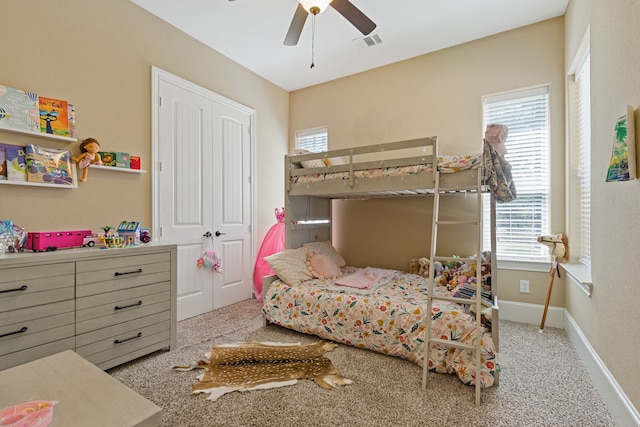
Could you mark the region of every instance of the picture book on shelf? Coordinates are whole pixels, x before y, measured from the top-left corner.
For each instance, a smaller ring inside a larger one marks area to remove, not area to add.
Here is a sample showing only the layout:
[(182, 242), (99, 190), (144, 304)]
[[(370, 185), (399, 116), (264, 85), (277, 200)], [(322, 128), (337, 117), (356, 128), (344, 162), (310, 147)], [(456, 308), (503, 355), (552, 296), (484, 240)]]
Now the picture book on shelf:
[(74, 179), (71, 164), (71, 156), (68, 150), (61, 149), (28, 144), (26, 147), (26, 155), (25, 155), (27, 170), (27, 179), (29, 182), (50, 183), (64, 185), (73, 185)]
[(0, 84), (0, 128), (17, 131), (36, 132), (40, 132), (39, 105), (39, 98), (37, 94), (5, 86)]
[(40, 128), (41, 132), (66, 137), (70, 137), (69, 117), (69, 111), (67, 101), (43, 97), (39, 97), (39, 106)]
[(25, 154), (25, 147), (0, 142), (0, 151), (2, 151), (4, 155), (6, 167), (6, 179), (10, 181), (27, 181)]
[(7, 168), (5, 154), (5, 149), (2, 147), (0, 147), (0, 180), (7, 180)]

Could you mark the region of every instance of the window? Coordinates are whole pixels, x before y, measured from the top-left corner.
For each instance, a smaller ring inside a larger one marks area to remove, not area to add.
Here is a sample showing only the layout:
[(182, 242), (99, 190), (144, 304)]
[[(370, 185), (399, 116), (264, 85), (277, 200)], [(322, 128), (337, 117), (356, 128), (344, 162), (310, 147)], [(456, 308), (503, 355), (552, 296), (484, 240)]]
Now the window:
[[(498, 203), (496, 209), (496, 254), (499, 260), (528, 261), (548, 261), (549, 257), (548, 248), (536, 242), (537, 237), (544, 234), (549, 234), (550, 225), (549, 190), (549, 150), (550, 146), (548, 86), (483, 97), (483, 112), (484, 128), (488, 124), (502, 124), (510, 128), (506, 144), (508, 152), (505, 156), (512, 166), (512, 173), (518, 197), (510, 203)], [(490, 248), (490, 229), (488, 225), (490, 204), (487, 193), (484, 205), (485, 230), (483, 248)]]
[(573, 248), (578, 248), (577, 256), (580, 261), (586, 264), (590, 264), (590, 222), (591, 200), (591, 158), (590, 153), (591, 149), (590, 106), (590, 55), (588, 51), (582, 58), (574, 74), (570, 77), (569, 88), (570, 101), (569, 110), (570, 125), (569, 154), (569, 211), (570, 233)]
[(326, 127), (319, 127), (311, 129), (296, 132), (296, 149), (302, 149), (314, 152), (323, 152), (328, 150), (328, 133)]

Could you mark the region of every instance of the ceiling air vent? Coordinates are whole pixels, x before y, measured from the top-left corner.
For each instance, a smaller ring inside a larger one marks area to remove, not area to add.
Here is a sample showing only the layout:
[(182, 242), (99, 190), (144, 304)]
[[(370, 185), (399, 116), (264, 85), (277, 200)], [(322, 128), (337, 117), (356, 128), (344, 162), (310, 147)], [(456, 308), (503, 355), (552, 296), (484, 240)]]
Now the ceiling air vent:
[(382, 41), (378, 33), (374, 33), (363, 37), (355, 39), (354, 40), (359, 49), (365, 49), (373, 47), (378, 45), (382, 43)]

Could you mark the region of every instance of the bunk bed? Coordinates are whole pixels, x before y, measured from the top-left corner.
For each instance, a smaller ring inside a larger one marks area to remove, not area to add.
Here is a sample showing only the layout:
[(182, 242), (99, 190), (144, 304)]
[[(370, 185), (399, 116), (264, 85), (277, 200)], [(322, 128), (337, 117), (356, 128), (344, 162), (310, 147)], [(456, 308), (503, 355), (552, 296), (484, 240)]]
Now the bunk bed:
[[(446, 268), (438, 272), (433, 267), (426, 277), (399, 271), (358, 269), (349, 266), (331, 244), (331, 200), (336, 199), (387, 197), (426, 196), (447, 192), (451, 194), (488, 191), (499, 196), (512, 183), (495, 181), (496, 170), (491, 164), (494, 151), (485, 141), (482, 155), (439, 156), (437, 137), (419, 139), (330, 151), (322, 153), (307, 153), (285, 157), (285, 231), (286, 251), (265, 258), (277, 274), (264, 279), (264, 312), (266, 322), (335, 341), (403, 358), (424, 366), (425, 330), (445, 340), (458, 340), (476, 344), (476, 353), (463, 349), (454, 349), (430, 342), (428, 369), (457, 375), (466, 384), (476, 384), (476, 389), (498, 384), (498, 316), (495, 250), (480, 263), (457, 263), (456, 268), (475, 268), (480, 279), (479, 271), (485, 268), (484, 279), (491, 276), (489, 292), (482, 295), (482, 316), (474, 314), (474, 303), (460, 304), (458, 299), (465, 296), (461, 287), (436, 286)], [(309, 271), (309, 255), (319, 253), (331, 260), (331, 266), (339, 267), (338, 277), (327, 278)], [(358, 274), (373, 275), (373, 280), (362, 287), (340, 284), (343, 279)], [(495, 197), (491, 197), (491, 225), (495, 220)], [(481, 365), (479, 382), (475, 366), (479, 360)], [(431, 320), (425, 321), (429, 306), (432, 313)], [(495, 243), (495, 233), (492, 226), (491, 237)], [(430, 281), (433, 292), (428, 291)]]

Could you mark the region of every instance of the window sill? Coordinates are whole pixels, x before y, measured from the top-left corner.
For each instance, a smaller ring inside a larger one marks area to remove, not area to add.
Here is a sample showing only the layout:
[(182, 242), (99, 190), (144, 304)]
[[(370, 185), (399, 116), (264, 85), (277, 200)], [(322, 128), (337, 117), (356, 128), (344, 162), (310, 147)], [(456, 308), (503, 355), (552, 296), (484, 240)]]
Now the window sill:
[(560, 266), (567, 274), (570, 281), (577, 285), (579, 289), (583, 291), (587, 296), (591, 297), (592, 289), (593, 287), (591, 275), (591, 267), (587, 265), (577, 262), (573, 262), (575, 263), (561, 264)]

